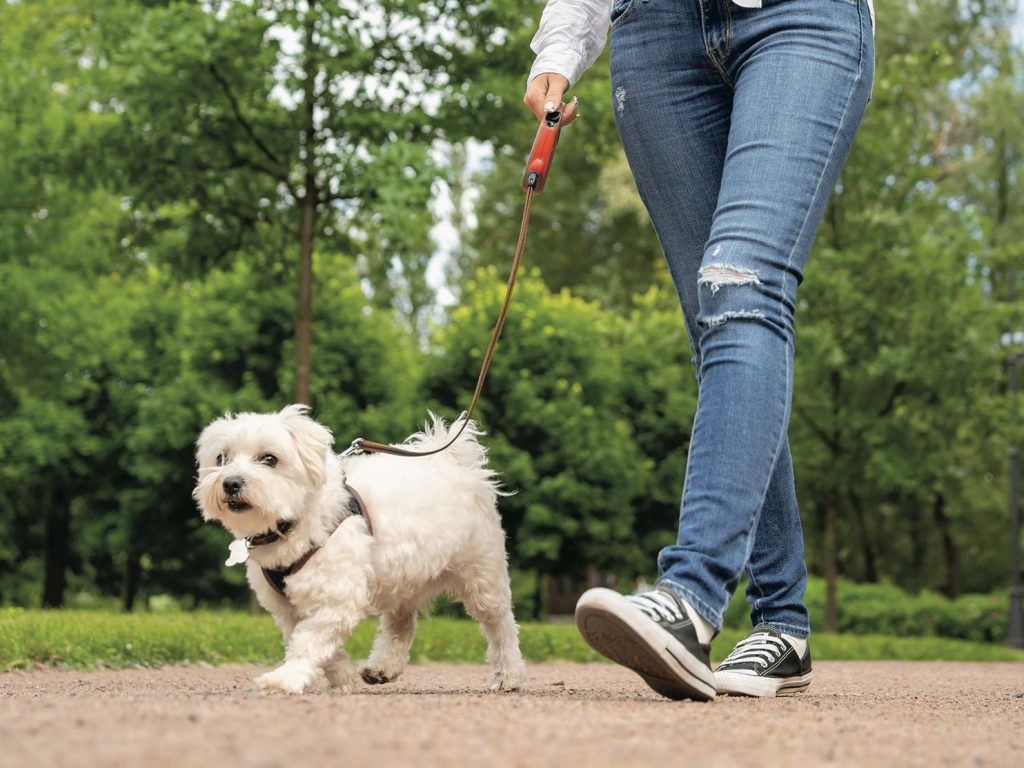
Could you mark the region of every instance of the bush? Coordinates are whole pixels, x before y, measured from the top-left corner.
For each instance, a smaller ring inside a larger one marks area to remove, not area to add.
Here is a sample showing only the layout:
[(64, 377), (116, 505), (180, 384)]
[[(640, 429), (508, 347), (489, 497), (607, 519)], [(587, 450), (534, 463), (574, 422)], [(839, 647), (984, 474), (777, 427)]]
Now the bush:
[[(1002, 643), (1006, 641), (1008, 630), (1008, 594), (1004, 591), (975, 595), (965, 595), (952, 601), (937, 593), (925, 591), (915, 594), (908, 593), (891, 584), (860, 584), (840, 579), (837, 587), (839, 632), (845, 634), (903, 636), (931, 636), (983, 642)], [(824, 631), (825, 603), (825, 583), (823, 579), (810, 578), (806, 598), (810, 612), (812, 631)], [(748, 627), (748, 609), (741, 584), (725, 614), (725, 626), (732, 628)]]

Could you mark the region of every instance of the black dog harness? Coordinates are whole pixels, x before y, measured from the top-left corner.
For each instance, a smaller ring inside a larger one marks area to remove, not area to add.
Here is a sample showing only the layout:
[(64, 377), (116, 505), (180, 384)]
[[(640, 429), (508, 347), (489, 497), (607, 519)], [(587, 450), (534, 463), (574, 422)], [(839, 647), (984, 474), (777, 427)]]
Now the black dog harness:
[[(262, 572), (267, 582), (278, 594), (285, 596), (285, 579), (300, 570), (322, 546), (315, 546), (306, 552), (297, 560), (288, 567), (276, 569), (262, 568)], [(246, 539), (249, 548), (261, 546), (275, 542), (285, 537), (293, 525), (293, 521), (281, 521), (275, 529)], [(357, 491), (345, 482), (344, 487), (351, 497), (351, 503), (349, 510), (351, 514), (360, 515), (365, 519), (369, 533), (373, 535), (372, 523), (365, 504)], [(348, 515), (338, 522), (338, 526), (348, 518)]]

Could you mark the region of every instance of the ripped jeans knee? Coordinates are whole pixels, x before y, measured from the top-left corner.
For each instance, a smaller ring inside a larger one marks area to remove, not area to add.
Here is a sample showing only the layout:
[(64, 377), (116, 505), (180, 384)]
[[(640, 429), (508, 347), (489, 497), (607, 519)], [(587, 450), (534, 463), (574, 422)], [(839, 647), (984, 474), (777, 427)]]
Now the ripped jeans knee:
[[(720, 263), (713, 263), (700, 268), (698, 275), (698, 286), (704, 286), (708, 288), (712, 297), (724, 288), (739, 286), (761, 286), (760, 276), (756, 270)], [(701, 312), (697, 322), (705, 329), (714, 328), (730, 320), (741, 319), (762, 319), (766, 316), (762, 310), (752, 306), (744, 307), (738, 301), (716, 302), (716, 304), (735, 304), (735, 308), (724, 306), (712, 308), (701, 302)]]

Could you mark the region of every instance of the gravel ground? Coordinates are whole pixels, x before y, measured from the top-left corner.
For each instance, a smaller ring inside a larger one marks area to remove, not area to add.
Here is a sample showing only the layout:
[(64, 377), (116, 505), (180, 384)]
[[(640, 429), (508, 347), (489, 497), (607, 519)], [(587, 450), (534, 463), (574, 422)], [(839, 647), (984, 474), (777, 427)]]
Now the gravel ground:
[(83, 672), (44, 670), (0, 675), (0, 766), (260, 766), (562, 766), (672, 766), (794, 765), (905, 766), (1024, 766), (1024, 664), (837, 662), (816, 664), (814, 682), (807, 693), (771, 700), (720, 697), (714, 703), (671, 702), (655, 696), (631, 672), (608, 664), (532, 664), (524, 691), (505, 695), (487, 693), (487, 668), (468, 665), (413, 665), (396, 684), (362, 688), (348, 696), (319, 693), (293, 698), (257, 694), (249, 681), (262, 670), (243, 667), (174, 667), (151, 670)]

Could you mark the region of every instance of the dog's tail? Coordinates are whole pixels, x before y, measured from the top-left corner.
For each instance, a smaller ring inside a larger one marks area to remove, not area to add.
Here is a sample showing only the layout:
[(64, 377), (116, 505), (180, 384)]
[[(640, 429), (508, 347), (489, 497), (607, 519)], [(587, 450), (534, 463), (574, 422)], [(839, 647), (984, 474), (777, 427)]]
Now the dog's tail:
[[(408, 438), (403, 447), (425, 452), (438, 450), (453, 440), (463, 427), (463, 419), (458, 419), (448, 426), (440, 416), (432, 412), (428, 412), (429, 420), (424, 426), (423, 431), (415, 433)], [(477, 438), (484, 434), (476, 421), (470, 420), (455, 442), (443, 452), (446, 456), (462, 466), (468, 467), (483, 467), (486, 463), (486, 450)]]
[(485, 434), (476, 421), (472, 420), (465, 424), (461, 418), (449, 425), (437, 414), (429, 411), (429, 420), (424, 426), (423, 431), (411, 435), (402, 446), (417, 451), (433, 451), (442, 448), (458, 436), (452, 444), (438, 455), (456, 464), (464, 470), (478, 472), (498, 493), (508, 494), (499, 490), (499, 477), (487, 464), (487, 454), (486, 449), (477, 438)]

